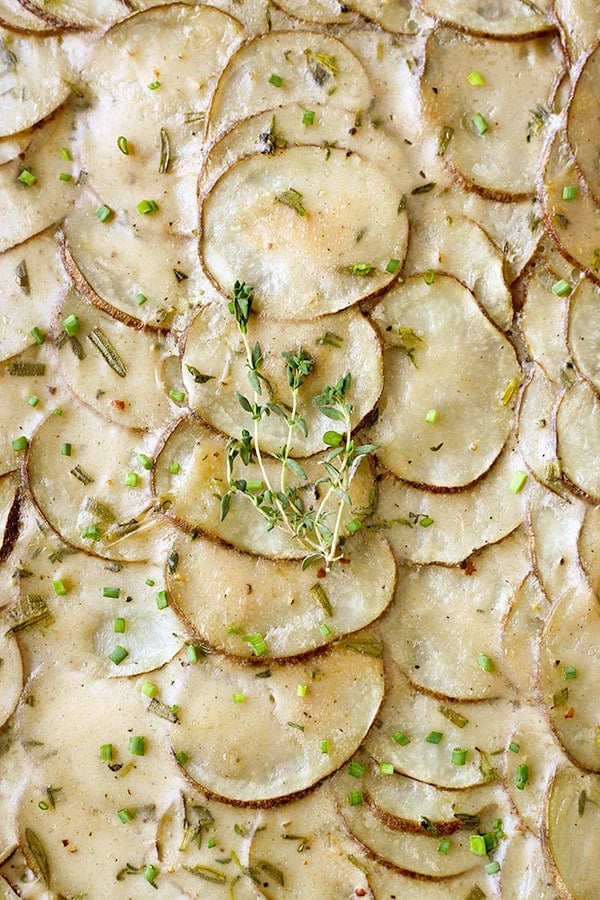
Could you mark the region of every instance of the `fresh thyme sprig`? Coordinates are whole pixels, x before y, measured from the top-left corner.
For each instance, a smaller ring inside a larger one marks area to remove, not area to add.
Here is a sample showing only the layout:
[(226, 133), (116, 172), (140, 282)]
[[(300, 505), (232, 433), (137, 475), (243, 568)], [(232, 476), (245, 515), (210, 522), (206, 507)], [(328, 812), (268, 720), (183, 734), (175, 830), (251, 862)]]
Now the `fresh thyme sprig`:
[[(250, 398), (238, 392), (237, 398), (242, 409), (252, 417), (252, 431), (243, 428), (240, 437), (229, 438), (226, 450), (227, 481), (228, 489), (221, 499), (221, 521), (226, 517), (234, 494), (244, 497), (264, 519), (268, 530), (279, 528), (292, 536), (306, 552), (302, 565), (303, 570), (316, 560), (323, 562), (327, 571), (343, 556), (344, 537), (342, 530), (344, 511), (351, 507), (350, 485), (363, 459), (376, 449), (376, 444), (359, 445), (352, 438), (352, 404), (347, 400), (352, 381), (350, 373), (345, 374), (333, 385), (325, 386), (312, 401), (324, 416), (340, 424), (338, 429), (325, 432), (323, 440), (329, 451), (321, 462), (325, 474), (310, 486), (321, 493), (317, 505), (306, 505), (301, 488), (288, 484), (287, 477), (290, 472), (309, 487), (308, 477), (303, 467), (291, 454), (296, 429), (306, 438), (308, 434), (307, 420), (299, 413), (300, 391), (313, 370), (314, 361), (300, 346), (296, 351), (282, 351), (291, 399), (289, 406), (271, 401), (263, 402), (263, 385), (272, 394), (271, 386), (262, 372), (263, 354), (258, 341), (252, 345), (247, 334), (253, 300), (253, 288), (239, 280), (235, 285), (229, 310), (235, 318), (244, 346), (248, 380), (254, 395)], [(284, 442), (277, 453), (268, 454), (262, 449), (260, 427), (262, 420), (272, 414), (285, 420), (287, 431)], [(236, 479), (234, 472), (236, 460), (246, 466), (256, 462), (261, 480)], [(272, 482), (265, 464), (266, 455), (281, 462), (278, 485)], [(361, 529), (362, 521), (357, 517), (346, 524), (347, 533), (352, 534)]]

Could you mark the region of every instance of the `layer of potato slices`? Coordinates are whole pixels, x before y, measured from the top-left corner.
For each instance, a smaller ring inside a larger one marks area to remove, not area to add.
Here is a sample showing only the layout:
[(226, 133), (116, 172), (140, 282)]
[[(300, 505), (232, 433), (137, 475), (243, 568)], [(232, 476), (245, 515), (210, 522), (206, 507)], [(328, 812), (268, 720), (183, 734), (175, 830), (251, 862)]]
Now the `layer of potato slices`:
[(420, 0), (420, 4), (426, 12), (444, 22), (470, 34), (521, 40), (526, 36), (552, 30), (548, 15), (552, 0), (538, 0), (534, 3), (521, 0), (502, 0), (495, 2), (488, 0), (482, 3), (474, 0)]
[[(585, 381), (580, 381), (573, 384), (562, 396), (556, 415), (557, 445), (557, 454), (561, 460), (564, 477), (581, 492), (594, 502), (600, 502), (600, 470), (597, 463), (600, 456), (600, 398), (595, 390)], [(586, 423), (582, 429), (581, 423)]]
[(597, 87), (600, 77), (600, 43), (596, 41), (579, 70), (567, 111), (566, 130), (568, 141), (574, 150), (576, 163), (590, 192), (595, 199), (600, 204), (600, 163), (598, 158), (597, 143), (594, 130), (590, 129), (590, 122), (597, 122), (600, 110)]
[(567, 339), (574, 363), (585, 378), (590, 382), (597, 392), (600, 392), (600, 288), (586, 279), (580, 283), (572, 293), (569, 305), (568, 330)]

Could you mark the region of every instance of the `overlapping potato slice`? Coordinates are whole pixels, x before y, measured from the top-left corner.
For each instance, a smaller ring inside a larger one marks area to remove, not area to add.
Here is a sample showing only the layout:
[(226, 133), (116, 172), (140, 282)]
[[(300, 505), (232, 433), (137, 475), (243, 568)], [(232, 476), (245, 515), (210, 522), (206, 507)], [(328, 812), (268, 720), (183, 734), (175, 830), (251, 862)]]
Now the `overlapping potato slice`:
[[(279, 104), (297, 101), (309, 107), (315, 102), (355, 111), (368, 109), (372, 100), (373, 92), (364, 68), (354, 54), (340, 41), (329, 35), (304, 31), (280, 31), (260, 35), (249, 41), (233, 55), (221, 76), (212, 100), (207, 121), (208, 134), (222, 133), (239, 118), (239, 109), (248, 116)], [(277, 78), (270, 80), (273, 73)]]
[(369, 864), (368, 880), (375, 897), (387, 900), (393, 900), (400, 897), (404, 900), (423, 900), (424, 895), (429, 900), (448, 900), (449, 896), (466, 897), (474, 891), (483, 892), (481, 885), (488, 887), (487, 880), (478, 872), (468, 871), (460, 875), (448, 878), (432, 879), (426, 879), (403, 873), (399, 870), (371, 860)]
[(589, 686), (596, 684), (600, 667), (600, 616), (597, 599), (586, 584), (567, 590), (555, 605), (542, 634), (539, 662), (539, 687), (548, 711), (551, 725), (569, 756), (582, 767), (592, 771), (600, 771), (600, 755), (598, 745), (598, 732), (597, 711), (593, 690)]
[(586, 503), (571, 495), (566, 495), (562, 498), (555, 493), (536, 487), (531, 492), (528, 518), (533, 540), (532, 550), (535, 570), (549, 599), (554, 603), (566, 590), (578, 587), (582, 581), (582, 573), (579, 561), (578, 541), (581, 527), (586, 511)]
[(569, 306), (568, 333), (568, 343), (574, 362), (579, 370), (600, 393), (600, 289), (589, 281), (584, 280), (577, 286), (572, 295)]
[(22, 32), (41, 32), (50, 30), (56, 27), (44, 21), (40, 17), (31, 12), (17, 0), (0, 0), (0, 26), (7, 29)]
[(4, 724), (15, 709), (23, 686), (23, 670), (21, 657), (18, 645), (13, 634), (6, 630), (6, 620), (3, 615), (0, 639), (0, 657), (2, 661), (0, 668), (0, 724)]
[[(297, 561), (277, 561), (246, 555), (207, 539), (183, 540), (177, 542), (178, 566), (168, 581), (169, 593), (176, 610), (204, 642), (231, 656), (252, 657), (255, 652), (248, 636), (260, 634), (267, 648), (260, 654), (266, 659), (296, 655), (313, 649), (366, 626), (380, 615), (391, 601), (395, 580), (395, 562), (387, 541), (379, 535), (368, 532), (347, 543), (348, 563), (335, 566), (326, 577), (317, 579), (313, 568), (302, 571)], [(324, 622), (327, 626), (326, 634), (320, 629)]]
[[(251, 341), (259, 343), (263, 358), (261, 372), (266, 379), (261, 390), (273, 403), (287, 404), (291, 402), (287, 377), (287, 366), (281, 352), (297, 353), (300, 347), (313, 361), (313, 367), (300, 392), (298, 413), (306, 421), (307, 435), (295, 428), (290, 449), (293, 456), (309, 456), (324, 448), (323, 435), (331, 430), (332, 422), (310, 401), (327, 385), (333, 385), (349, 371), (353, 375), (348, 398), (353, 407), (353, 423), (358, 424), (375, 406), (383, 385), (383, 361), (379, 336), (369, 321), (357, 309), (348, 309), (338, 314), (296, 323), (290, 328), (289, 322), (256, 317), (249, 324)], [(248, 414), (240, 406), (236, 395), (251, 393), (245, 352), (235, 319), (228, 311), (226, 301), (202, 307), (187, 332), (182, 360), (183, 381), (187, 392), (189, 405), (214, 427), (230, 435), (237, 435), (248, 426)], [(288, 427), (285, 419), (274, 414), (264, 420), (261, 429), (261, 443), (268, 452), (277, 453), (288, 440)]]
[(564, 476), (580, 491), (596, 503), (600, 498), (600, 468), (597, 463), (600, 458), (600, 397), (586, 381), (578, 381), (566, 390), (561, 399), (556, 415), (557, 453), (562, 462)]
[(589, 125), (598, 121), (599, 110), (597, 86), (600, 79), (600, 44), (597, 39), (579, 70), (568, 107), (566, 129), (568, 140), (574, 150), (577, 165), (585, 181), (587, 187), (598, 203), (600, 199), (600, 163), (598, 159), (597, 136), (595, 129)]
[(127, 5), (120, 0), (54, 0), (50, 6), (45, 0), (24, 0), (23, 5), (36, 14), (43, 20), (48, 20), (63, 29), (84, 27), (100, 29), (113, 23), (127, 14)]
[[(543, 174), (542, 196), (545, 222), (547, 228), (563, 256), (598, 284), (600, 277), (600, 208), (579, 175), (571, 150), (560, 130), (552, 143), (546, 158)], [(573, 188), (577, 193), (569, 200), (564, 200), (564, 190)]]
[(593, 897), (596, 890), (595, 861), (599, 853), (600, 817), (598, 802), (600, 795), (600, 780), (597, 776), (587, 775), (571, 766), (563, 766), (558, 769), (548, 791), (546, 804), (542, 839), (544, 848), (549, 858), (549, 867), (559, 896), (580, 897)]
[(524, 896), (535, 897), (539, 900), (555, 900), (556, 894), (546, 868), (544, 855), (540, 853), (539, 843), (535, 836), (526, 831), (516, 831), (510, 838), (504, 854), (500, 879), (500, 885), (503, 896)]
[[(517, 533), (480, 552), (472, 561), (472, 570), (431, 565), (420, 567), (400, 575), (396, 593), (396, 603), (386, 618), (386, 627), (389, 631), (385, 646), (402, 670), (414, 684), (435, 694), (461, 700), (483, 699), (508, 694), (507, 686), (502, 670), (501, 645), (501, 625), (506, 605), (528, 571), (530, 565), (527, 545), (523, 534)], [(482, 667), (481, 654), (492, 661), (491, 672)]]
[[(270, 805), (275, 800), (305, 791), (341, 766), (355, 751), (370, 727), (382, 701), (384, 688), (382, 660), (339, 647), (301, 662), (269, 663), (269, 677), (258, 677), (254, 666), (242, 666), (226, 657), (208, 656), (202, 665), (188, 666), (168, 674), (165, 689), (166, 702), (175, 697), (181, 712), (176, 738), (190, 758), (184, 765), (187, 775), (205, 791), (235, 804)], [(307, 685), (306, 696), (300, 696), (297, 684)], [(328, 753), (323, 750), (323, 740), (328, 741)], [(232, 717), (237, 727), (231, 728)]]
[(593, 7), (585, 0), (553, 0), (552, 12), (559, 25), (564, 38), (571, 61), (575, 62), (585, 50), (589, 48), (599, 37), (599, 31), (598, 20)]
[(277, 6), (289, 15), (310, 23), (323, 24), (353, 24), (354, 18), (350, 8), (342, 8), (336, 0), (277, 0)]
[(474, 484), (464, 490), (447, 493), (433, 492), (405, 483), (388, 473), (383, 473), (378, 482), (378, 496), (375, 517), (371, 527), (384, 530), (398, 558), (421, 564), (438, 562), (454, 565), (459, 564), (479, 548), (504, 538), (522, 522), (528, 490), (514, 494), (509, 487), (515, 472), (523, 469), (524, 465), (519, 450), (510, 440), (496, 461), (485, 475)]
[(531, 648), (536, 646), (549, 608), (547, 598), (538, 579), (533, 573), (529, 573), (517, 589), (505, 614), (502, 630), (502, 661), (501, 668), (514, 686), (518, 689), (519, 695), (530, 700), (536, 696), (536, 684), (535, 674), (531, 668)]
[[(217, 180), (204, 200), (201, 213), (201, 251), (204, 267), (223, 293), (228, 294), (238, 278), (254, 286), (257, 297), (257, 308), (269, 315), (284, 319), (301, 319), (337, 311), (378, 292), (395, 278), (388, 269), (389, 259), (404, 260), (407, 238), (406, 212), (399, 210), (399, 192), (374, 163), (355, 153), (336, 148), (299, 146), (288, 148), (278, 156), (255, 154), (236, 162)], [(368, 193), (371, 201), (367, 209), (361, 197)]]
[(559, 297), (552, 290), (552, 285), (558, 281), (556, 275), (544, 266), (538, 265), (527, 283), (526, 296), (520, 315), (520, 324), (527, 347), (532, 357), (555, 384), (562, 385), (567, 374), (565, 367), (570, 360), (566, 339), (568, 303), (564, 297)]
[(525, 36), (551, 30), (548, 13), (552, 0), (541, 0), (535, 3), (522, 2), (522, 0), (500, 0), (500, 2), (479, 2), (472, 0), (420, 0), (421, 5), (426, 12), (447, 23), (472, 34), (521, 39)]
[(561, 397), (561, 389), (544, 375), (539, 366), (534, 366), (522, 394), (518, 418), (518, 431), (519, 445), (528, 468), (542, 485), (557, 493), (563, 494), (565, 490), (562, 480), (562, 466), (557, 457), (555, 428), (553, 426), (555, 408)]
[[(228, 489), (226, 467), (226, 443), (224, 437), (208, 428), (193, 416), (188, 416), (179, 421), (163, 443), (154, 468), (154, 482), (156, 497), (169, 503), (170, 514), (189, 531), (201, 530), (221, 539), (244, 551), (265, 556), (298, 559), (306, 555), (307, 550), (299, 540), (280, 528), (267, 529), (267, 523), (239, 493), (234, 493), (231, 499), (230, 512), (225, 519), (221, 520), (221, 497)], [(344, 507), (342, 527), (354, 517), (366, 515), (372, 502), (373, 476), (368, 463), (359, 468), (350, 488), (351, 504)], [(308, 510), (318, 504), (319, 496), (315, 489), (315, 482), (324, 474), (317, 459), (305, 461), (304, 467), (307, 475), (305, 505)], [(247, 467), (237, 467), (233, 477), (261, 482), (262, 474), (254, 462)], [(267, 458), (264, 463), (272, 485), (280, 486), (280, 465)], [(297, 484), (302, 492), (302, 482), (295, 478), (289, 478), (288, 484)], [(326, 509), (337, 512), (330, 498)], [(173, 462), (179, 467), (175, 474), (170, 470)]]
[[(22, 794), (31, 775), (31, 760), (25, 754), (12, 721), (4, 725), (0, 747), (2, 762), (2, 779), (0, 783), (0, 861), (4, 861), (12, 855), (18, 846), (19, 841), (17, 815)], [(12, 900), (12, 895), (2, 893), (4, 886), (0, 881), (0, 897), (4, 900)]]
[(600, 554), (598, 549), (600, 545), (600, 506), (587, 509), (582, 525), (579, 538), (579, 551), (581, 564), (596, 593), (600, 595)]
[(61, 262), (59, 247), (51, 231), (46, 231), (0, 255), (0, 277), (4, 285), (2, 320), (3, 329), (0, 333), (0, 359), (4, 360), (20, 352), (36, 342), (30, 331), (37, 326), (43, 336), (49, 331), (53, 309), (67, 287), (68, 281)]
[(0, 562), (4, 561), (11, 553), (19, 528), (20, 508), (21, 504), (20, 485), (20, 473), (7, 473), (0, 478)]
[[(388, 292), (371, 313), (384, 337), (386, 381), (379, 407), (380, 415), (370, 434), (381, 447), (377, 452), (382, 462), (396, 474), (412, 483), (452, 488), (468, 485), (486, 471), (499, 454), (512, 428), (514, 387), (520, 381), (520, 370), (512, 344), (484, 316), (468, 289), (450, 276), (435, 275), (432, 282), (430, 277), (414, 276)], [(430, 410), (435, 419), (432, 423), (426, 419)]]
[[(562, 63), (558, 42), (553, 38), (542, 37), (513, 42), (477, 40), (440, 27), (429, 38), (426, 51), (426, 64), (421, 86), (425, 114), (433, 130), (453, 129), (445, 157), (466, 184), (498, 199), (522, 198), (534, 192), (539, 166), (539, 158), (544, 146), (552, 87), (560, 72)], [(474, 71), (479, 72), (485, 84), (473, 86), (467, 78)], [(519, 103), (515, 105), (514, 98), (518, 93)]]
[[(87, 190), (80, 195), (78, 206), (72, 210), (64, 224), (66, 268), (79, 291), (96, 305), (124, 324), (139, 327), (143, 325), (159, 329), (169, 329), (178, 316), (186, 315), (190, 307), (194, 307), (204, 288), (205, 281), (201, 276), (196, 239), (156, 232), (153, 227), (133, 228), (128, 216), (121, 212), (102, 224), (94, 214), (102, 204), (102, 198)], [(156, 253), (157, 241), (160, 241), (160, 253)]]
[(164, 349), (155, 331), (124, 328), (113, 318), (84, 300), (74, 291), (70, 291), (64, 297), (57, 311), (56, 331), (62, 329), (62, 321), (69, 315), (76, 315), (81, 326), (76, 335), (77, 344), (65, 339), (58, 350), (58, 368), (67, 385), (80, 400), (91, 407), (102, 417), (114, 423), (148, 431), (164, 428), (177, 409), (176, 404), (168, 399), (168, 387), (158, 379), (163, 366)]
[[(150, 492), (150, 471), (153, 447), (147, 436), (105, 421), (87, 407), (74, 401), (70, 401), (64, 405), (60, 416), (50, 414), (41, 422), (31, 440), (26, 462), (28, 486), (35, 503), (48, 523), (66, 543), (95, 555), (116, 560), (145, 560), (160, 552), (161, 541), (165, 538), (165, 526)], [(130, 471), (137, 475), (136, 485), (125, 485), (125, 478)], [(69, 446), (69, 455), (65, 449), (65, 444)]]
[[(73, 202), (78, 190), (76, 178), (66, 181), (60, 179), (60, 174), (72, 175), (73, 163), (63, 159), (60, 152), (61, 147), (71, 145), (73, 121), (73, 109), (66, 104), (31, 134), (31, 139), (22, 153), (0, 167), (0, 204), (2, 208), (12, 210), (12, 215), (3, 217), (0, 226), (0, 250), (5, 250), (23, 242), (57, 222), (66, 214)], [(23, 172), (29, 173), (35, 180), (30, 186), (19, 179)]]

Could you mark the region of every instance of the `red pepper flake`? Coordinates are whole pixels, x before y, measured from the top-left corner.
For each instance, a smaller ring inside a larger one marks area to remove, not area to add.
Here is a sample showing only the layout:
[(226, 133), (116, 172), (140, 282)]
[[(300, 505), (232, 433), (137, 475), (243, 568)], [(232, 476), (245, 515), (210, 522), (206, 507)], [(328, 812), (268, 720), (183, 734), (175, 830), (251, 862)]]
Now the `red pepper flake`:
[(469, 576), (473, 574), (477, 571), (474, 563), (470, 560), (463, 560), (460, 564), (460, 568), (464, 571), (465, 575)]
[(317, 578), (325, 578), (327, 573), (326, 572), (325, 568), (322, 567), (318, 569), (316, 574)]
[(567, 711), (564, 716), (565, 719), (570, 719), (574, 717), (574, 712), (575, 712), (573, 707), (570, 707)]
[(358, 897), (365, 897), (366, 895), (366, 890), (363, 888), (356, 888), (355, 891), (355, 895)]
[(120, 410), (124, 410), (125, 408), (125, 401), (116, 399), (113, 399), (112, 404), (116, 409)]
[(53, 386), (48, 386), (48, 391), (51, 396), (55, 395), (57, 390), (57, 388)]

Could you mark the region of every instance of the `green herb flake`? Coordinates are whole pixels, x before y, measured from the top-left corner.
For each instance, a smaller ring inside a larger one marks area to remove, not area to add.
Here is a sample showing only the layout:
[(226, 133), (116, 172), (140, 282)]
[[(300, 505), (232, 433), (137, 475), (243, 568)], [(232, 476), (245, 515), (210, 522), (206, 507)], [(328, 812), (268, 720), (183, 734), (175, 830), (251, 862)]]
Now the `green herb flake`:
[(275, 200), (287, 206), (292, 209), (301, 217), (306, 217), (307, 213), (302, 202), (302, 194), (294, 188), (290, 188), (275, 195)]

